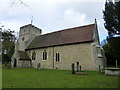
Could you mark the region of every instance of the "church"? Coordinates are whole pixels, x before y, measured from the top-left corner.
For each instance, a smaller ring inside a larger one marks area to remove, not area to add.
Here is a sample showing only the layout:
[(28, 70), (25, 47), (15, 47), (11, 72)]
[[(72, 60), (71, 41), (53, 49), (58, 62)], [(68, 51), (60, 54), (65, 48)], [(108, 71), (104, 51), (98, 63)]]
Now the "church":
[(71, 66), (73, 62), (76, 66), (78, 64), (80, 65), (82, 70), (99, 70), (100, 66), (102, 69), (106, 64), (104, 53), (103, 49), (100, 48), (100, 44), (99, 39), (97, 24), (96, 19), (95, 22), (92, 24), (76, 27), (66, 29), (53, 32), (45, 34), (42, 34), (42, 30), (35, 26), (31, 24), (30, 24), (20, 27), (19, 36), (19, 38), (15, 46), (15, 50), (13, 55), (11, 59), (11, 63), (12, 67), (14, 67), (29, 68), (27, 67), (37, 68), (38, 64), (40, 64), (41, 68), (54, 69), (58, 69), (71, 70)]

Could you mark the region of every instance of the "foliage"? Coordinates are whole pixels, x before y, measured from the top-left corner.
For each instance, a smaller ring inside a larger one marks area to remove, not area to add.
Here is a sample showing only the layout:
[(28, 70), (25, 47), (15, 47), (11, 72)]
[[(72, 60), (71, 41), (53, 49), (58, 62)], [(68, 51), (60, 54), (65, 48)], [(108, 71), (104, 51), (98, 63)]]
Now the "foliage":
[(112, 49), (109, 43), (108, 43), (104, 45), (103, 48), (105, 52), (105, 54), (107, 61), (107, 66), (114, 66), (115, 64), (115, 58), (114, 58)]
[(5, 41), (14, 41), (15, 40), (15, 36), (13, 35), (14, 31), (8, 30), (6, 30), (2, 32), (2, 40)]
[(118, 60), (118, 64), (120, 67), (120, 37), (114, 37), (110, 38), (108, 43), (103, 46), (104, 52), (105, 50), (105, 55), (107, 59), (107, 62), (108, 66), (112, 66), (110, 65), (114, 66), (113, 65), (115, 66), (115, 60)]
[(2, 60), (6, 60), (3, 62), (9, 62), (10, 61), (10, 57), (6, 54), (2, 54)]
[(104, 25), (105, 27), (108, 31), (109, 36), (112, 37), (115, 35), (120, 35), (120, 10), (119, 12), (120, 8), (120, 1), (118, 2), (113, 3), (113, 1), (106, 1), (105, 6), (105, 10), (103, 12), (103, 18), (105, 22)]
[[(115, 60), (118, 60), (119, 67), (120, 65), (120, 39), (119, 34), (120, 36), (120, 1), (117, 2), (116, 0), (115, 1), (114, 3), (113, 0), (108, 0), (108, 1), (106, 0), (105, 6), (105, 10), (103, 12), (103, 17), (105, 22), (104, 25), (105, 27), (108, 31), (109, 36), (107, 38), (108, 44), (104, 45), (103, 47), (105, 51), (106, 59), (107, 57), (107, 62), (108, 66), (115, 65)], [(117, 35), (119, 37), (114, 37)]]
[(8, 69), (4, 67), (3, 70), (3, 77), (2, 82), (3, 88), (117, 88), (118, 86), (118, 77), (116, 76), (107, 76), (96, 71), (82, 71), (89, 74), (87, 75), (73, 75), (71, 70), (57, 70), (49, 69), (39, 70), (39, 71), (33, 68), (16, 68)]
[(5, 41), (2, 42), (3, 48), (3, 54), (5, 49), (6, 50), (7, 50), (6, 54), (10, 57), (11, 57), (14, 51), (14, 49), (15, 43), (10, 41), (5, 42)]
[(114, 37), (110, 39), (109, 42), (113, 50), (113, 54), (114, 54), (116, 58), (120, 59), (120, 37)]
[[(13, 34), (14, 32), (10, 30), (5, 30), (7, 31), (3, 31), (2, 34), (2, 53), (3, 57), (2, 58), (3, 62), (2, 60), (3, 63), (9, 61), (10, 61), (10, 59), (14, 51), (15, 43), (15, 36)], [(6, 54), (5, 52), (6, 50)]]

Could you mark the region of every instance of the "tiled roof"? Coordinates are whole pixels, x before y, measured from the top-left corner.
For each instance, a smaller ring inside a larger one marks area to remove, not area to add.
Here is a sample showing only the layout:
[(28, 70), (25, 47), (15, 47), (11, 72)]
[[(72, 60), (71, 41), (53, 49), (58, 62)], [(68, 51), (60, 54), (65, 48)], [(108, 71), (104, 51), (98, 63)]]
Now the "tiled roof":
[(18, 51), (20, 58), (20, 60), (30, 60), (30, 59), (26, 52), (24, 51)]
[(31, 49), (33, 49), (45, 47), (56, 46), (61, 45), (72, 44), (77, 43), (88, 42), (93, 41), (93, 37), (94, 29), (95, 24), (92, 24), (88, 25), (78, 27), (72, 28), (71, 28), (63, 30), (62, 30), (55, 32), (50, 33), (38, 36), (35, 38), (33, 40), (30, 44), (26, 49), (26, 50)]

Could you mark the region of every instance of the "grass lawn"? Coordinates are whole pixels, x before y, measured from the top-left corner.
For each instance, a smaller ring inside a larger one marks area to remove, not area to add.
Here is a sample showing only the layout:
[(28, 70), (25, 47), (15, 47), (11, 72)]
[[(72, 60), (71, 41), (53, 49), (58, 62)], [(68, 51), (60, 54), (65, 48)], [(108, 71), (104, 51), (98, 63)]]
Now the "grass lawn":
[(87, 75), (72, 75), (70, 70), (56, 70), (46, 69), (39, 71), (35, 70), (37, 69), (29, 68), (16, 68), (8, 69), (4, 67), (3, 66), (2, 75), (2, 84), (3, 88), (117, 88), (118, 86), (118, 76), (107, 76), (96, 71), (83, 71), (89, 74)]

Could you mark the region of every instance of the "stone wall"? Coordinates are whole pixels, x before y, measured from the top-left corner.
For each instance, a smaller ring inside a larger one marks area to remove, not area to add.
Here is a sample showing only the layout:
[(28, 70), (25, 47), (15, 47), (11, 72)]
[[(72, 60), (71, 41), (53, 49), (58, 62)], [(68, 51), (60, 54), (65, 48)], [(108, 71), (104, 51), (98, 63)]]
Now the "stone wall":
[[(93, 52), (93, 48), (92, 43), (82, 43), (80, 44), (67, 45), (61, 46), (52, 47), (37, 49), (33, 50), (29, 50), (27, 51), (31, 58), (32, 56), (32, 52), (35, 51), (36, 53), (36, 60), (32, 60), (33, 66), (34, 67), (36, 68), (38, 63), (40, 63), (42, 68), (48, 68), (63, 69), (71, 69), (71, 64), (73, 63), (77, 64), (75, 63), (79, 62), (82, 68), (82, 70), (96, 70), (96, 67), (100, 67), (96, 64), (96, 58), (93, 57), (95, 57), (94, 55), (96, 54), (92, 54), (96, 52)], [(57, 52), (60, 53), (60, 61), (58, 62), (56, 62), (55, 57)], [(47, 52), (47, 60), (43, 60), (43, 56), (42, 54), (45, 49)], [(99, 62), (101, 66), (102, 65), (103, 65), (101, 61)]]
[(26, 67), (31, 67), (30, 64), (31, 66), (30, 61), (26, 60), (19, 60), (18, 63), (17, 67), (28, 68)]
[(105, 65), (105, 56), (102, 54), (101, 49), (98, 43), (92, 43), (93, 53), (93, 58), (95, 62), (95, 66), (96, 70), (99, 70), (99, 68), (103, 68)]
[[(31, 63), (30, 60), (19, 60), (20, 58), (18, 51), (16, 50), (13, 55), (11, 59), (11, 63), (12, 67), (31, 67)], [(13, 65), (16, 63), (16, 66)]]
[[(16, 49), (15, 52), (13, 54), (12, 58), (11, 58), (11, 65), (12, 65), (12, 67), (14, 67), (14, 64), (16, 59), (16, 65), (18, 65), (18, 62), (20, 57), (19, 57), (19, 54), (18, 51)], [(17, 66), (16, 67), (17, 67)]]

